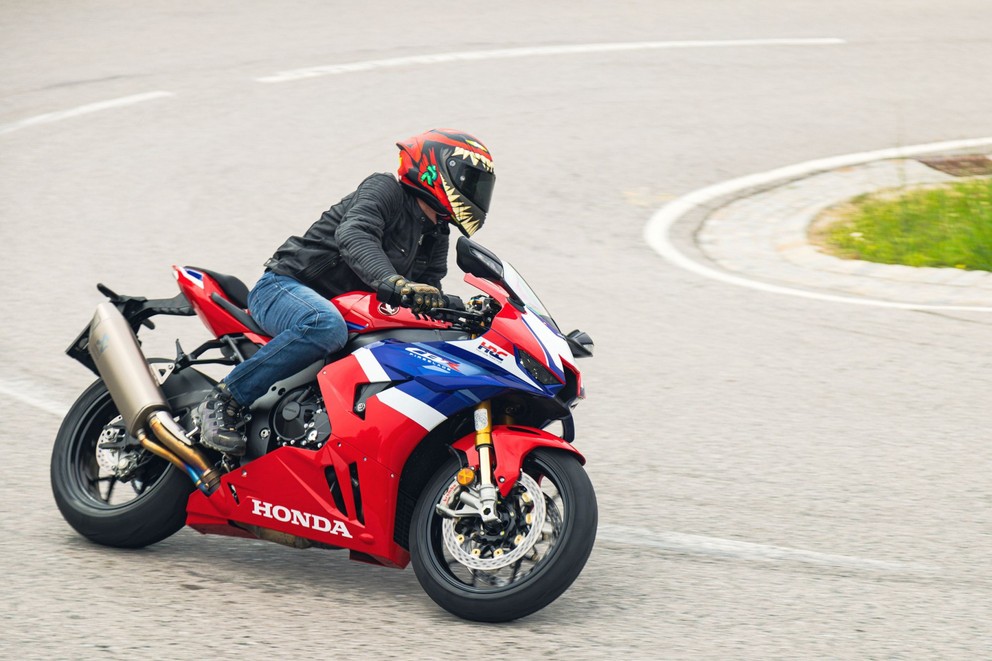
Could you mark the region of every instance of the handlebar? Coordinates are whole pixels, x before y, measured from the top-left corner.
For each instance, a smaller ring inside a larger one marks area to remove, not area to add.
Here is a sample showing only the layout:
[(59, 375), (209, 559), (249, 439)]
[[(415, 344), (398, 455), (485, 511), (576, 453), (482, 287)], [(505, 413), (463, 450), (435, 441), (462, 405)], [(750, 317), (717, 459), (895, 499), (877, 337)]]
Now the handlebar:
[[(470, 300), (464, 311), (452, 308), (435, 308), (416, 315), (450, 323), (453, 328), (474, 333), (482, 333), (489, 329), (496, 314), (501, 307), (496, 300), (485, 296), (477, 296)], [(399, 305), (410, 308), (409, 300), (401, 300)], [(402, 299), (409, 299), (405, 295)]]

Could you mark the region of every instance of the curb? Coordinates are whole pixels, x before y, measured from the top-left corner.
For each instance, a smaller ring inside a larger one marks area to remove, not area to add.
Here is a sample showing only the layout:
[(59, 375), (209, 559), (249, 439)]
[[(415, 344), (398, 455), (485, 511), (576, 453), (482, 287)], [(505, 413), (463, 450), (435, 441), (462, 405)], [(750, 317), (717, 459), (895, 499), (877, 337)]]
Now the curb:
[[(862, 194), (889, 188), (954, 181), (953, 168), (945, 165), (960, 161), (961, 151), (992, 147), (992, 137), (870, 152), (816, 160), (717, 184), (688, 194), (658, 210), (645, 228), (645, 237), (653, 249), (673, 264), (713, 279), (768, 292), (843, 303), (903, 309), (992, 312), (992, 273), (948, 268), (918, 268), (836, 258), (819, 251), (807, 238), (808, 227), (823, 210)], [(677, 248), (670, 237), (676, 231), (691, 242), (697, 254), (692, 259)], [(915, 158), (920, 155), (953, 152), (955, 157), (926, 157), (926, 165)]]
[(733, 201), (710, 213), (701, 223), (696, 233), (696, 243), (705, 257), (725, 270), (806, 288), (825, 288), (850, 295), (931, 305), (992, 305), (992, 273), (951, 268), (919, 268), (839, 258), (823, 252), (808, 240), (808, 230), (821, 212), (859, 195), (889, 189), (950, 182), (958, 179), (914, 160), (900, 159), (873, 163), (821, 173)]

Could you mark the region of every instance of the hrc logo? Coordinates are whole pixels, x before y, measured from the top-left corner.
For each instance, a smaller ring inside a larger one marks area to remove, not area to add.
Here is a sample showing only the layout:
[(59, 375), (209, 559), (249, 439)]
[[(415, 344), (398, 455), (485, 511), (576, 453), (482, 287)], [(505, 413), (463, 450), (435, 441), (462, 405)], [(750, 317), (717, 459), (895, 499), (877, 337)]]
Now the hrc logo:
[(509, 354), (507, 352), (492, 344), (482, 340), (478, 346), (478, 350), (499, 362), (502, 362)]

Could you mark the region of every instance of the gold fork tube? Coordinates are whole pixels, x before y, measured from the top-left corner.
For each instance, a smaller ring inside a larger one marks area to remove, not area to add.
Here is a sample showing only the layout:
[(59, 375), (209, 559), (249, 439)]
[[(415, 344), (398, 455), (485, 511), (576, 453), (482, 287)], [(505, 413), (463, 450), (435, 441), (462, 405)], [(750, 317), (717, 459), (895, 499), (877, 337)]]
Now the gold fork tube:
[(474, 418), (476, 434), (475, 445), (479, 458), (480, 499), (481, 503), (480, 511), (484, 522), (491, 523), (499, 520), (496, 511), (497, 492), (493, 478), (492, 416), (492, 407), (491, 402), (487, 400), (478, 404), (474, 412)]

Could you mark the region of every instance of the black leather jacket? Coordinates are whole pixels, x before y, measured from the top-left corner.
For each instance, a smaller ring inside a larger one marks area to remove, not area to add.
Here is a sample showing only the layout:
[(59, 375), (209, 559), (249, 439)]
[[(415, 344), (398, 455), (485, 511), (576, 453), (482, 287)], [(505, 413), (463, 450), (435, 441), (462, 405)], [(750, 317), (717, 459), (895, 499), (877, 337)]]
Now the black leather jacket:
[(447, 223), (435, 225), (425, 216), (414, 197), (392, 174), (376, 173), (365, 179), (355, 191), (323, 213), (303, 236), (291, 236), (264, 265), (268, 270), (294, 278), (328, 298), (349, 291), (375, 291), (379, 282), (395, 274), (440, 288), (447, 269), (449, 230)]

